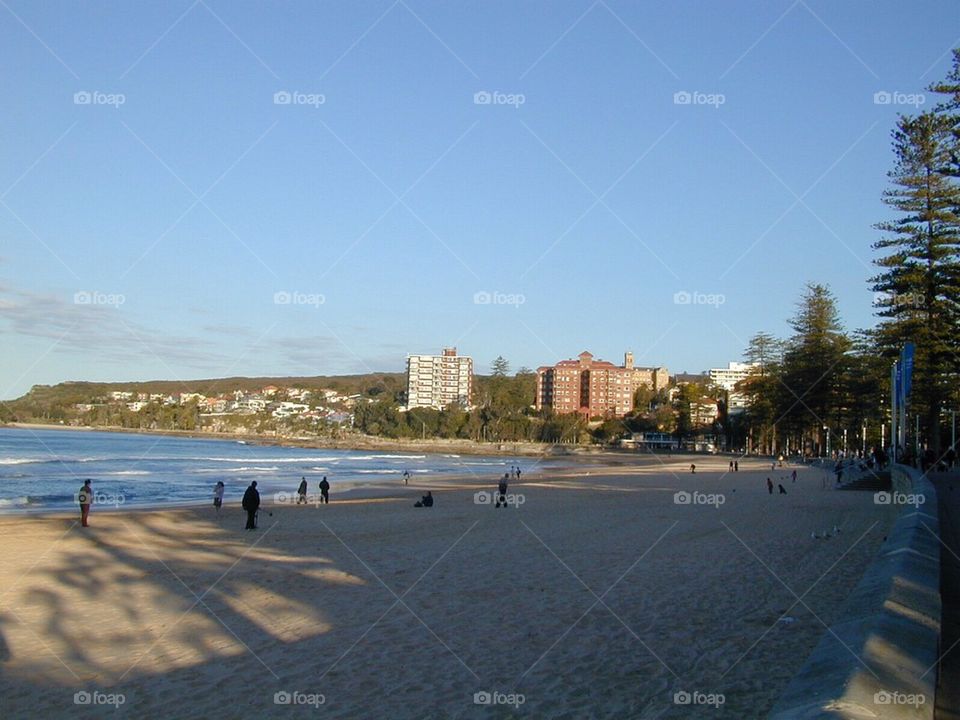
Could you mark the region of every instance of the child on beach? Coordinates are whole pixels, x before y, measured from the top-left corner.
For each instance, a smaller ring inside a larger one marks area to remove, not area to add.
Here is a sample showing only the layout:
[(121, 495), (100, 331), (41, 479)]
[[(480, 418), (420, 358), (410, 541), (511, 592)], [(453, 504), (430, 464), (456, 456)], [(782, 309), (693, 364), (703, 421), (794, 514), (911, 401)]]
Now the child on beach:
[(214, 489), (214, 495), (213, 504), (216, 510), (217, 514), (219, 514), (222, 506), (224, 490), (225, 488), (223, 481), (218, 481)]

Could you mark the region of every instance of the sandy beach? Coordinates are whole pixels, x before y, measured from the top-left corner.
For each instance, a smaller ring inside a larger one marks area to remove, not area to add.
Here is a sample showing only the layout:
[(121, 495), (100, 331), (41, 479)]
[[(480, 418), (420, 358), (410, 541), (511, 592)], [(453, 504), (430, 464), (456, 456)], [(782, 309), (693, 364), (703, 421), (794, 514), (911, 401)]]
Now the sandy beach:
[[(821, 636), (877, 551), (894, 511), (874, 504), (872, 494), (823, 489), (824, 472), (802, 467), (794, 484), (788, 467), (773, 471), (761, 461), (742, 461), (739, 473), (727, 473), (727, 458), (696, 457), (697, 473), (690, 474), (690, 457), (643, 458), (608, 470), (542, 474), (534, 466), (509, 488), (513, 505), (502, 509), (474, 501), (477, 491), (493, 491), (497, 478), (449, 478), (431, 483), (437, 506), (423, 510), (412, 506), (428, 485), (381, 490), (378, 497), (333, 497), (329, 506), (280, 506), (265, 496), (258, 531), (246, 532), (240, 507), (226, 507), (218, 518), (210, 507), (128, 512), (93, 511), (91, 528), (81, 528), (75, 514), (0, 517), (5, 562), (0, 570), (0, 714), (6, 718), (110, 717), (229, 718), (251, 717), (412, 718), (763, 718)], [(783, 483), (788, 494), (767, 494), (766, 477)], [(830, 538), (811, 538), (837, 526)]]

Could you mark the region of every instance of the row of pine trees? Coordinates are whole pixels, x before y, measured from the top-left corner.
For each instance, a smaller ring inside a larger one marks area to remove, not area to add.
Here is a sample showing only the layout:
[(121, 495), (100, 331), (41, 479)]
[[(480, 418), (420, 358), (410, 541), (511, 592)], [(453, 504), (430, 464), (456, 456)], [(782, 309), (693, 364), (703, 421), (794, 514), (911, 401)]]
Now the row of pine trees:
[[(960, 49), (953, 51), (953, 66), (946, 78), (928, 87), (938, 100), (931, 109), (916, 115), (901, 115), (892, 134), (894, 160), (883, 202), (892, 210), (892, 219), (876, 224), (881, 237), (873, 246), (877, 271), (870, 280), (878, 321), (875, 327), (850, 333), (842, 327), (831, 290), (821, 285), (808, 284), (791, 321), (792, 337), (782, 341), (763, 331), (752, 338), (744, 355), (758, 367), (741, 386), (749, 401), (739, 429), (753, 449), (769, 452), (792, 450), (823, 454), (832, 440), (831, 450), (842, 450), (845, 437), (848, 451), (881, 444), (881, 430), (886, 429), (889, 444), (890, 368), (906, 341), (916, 346), (913, 388), (909, 404), (908, 454), (928, 452), (938, 459), (950, 451), (952, 411), (960, 409), (960, 118)], [(919, 434), (913, 430), (919, 417)]]

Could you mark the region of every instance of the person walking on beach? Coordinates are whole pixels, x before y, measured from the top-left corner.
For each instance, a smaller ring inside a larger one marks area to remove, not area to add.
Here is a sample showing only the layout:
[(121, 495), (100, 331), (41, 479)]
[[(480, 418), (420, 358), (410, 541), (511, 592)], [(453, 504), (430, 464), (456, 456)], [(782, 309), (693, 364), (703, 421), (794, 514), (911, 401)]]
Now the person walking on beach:
[(307, 491), (308, 487), (307, 482), (303, 476), (301, 482), (298, 488), (298, 498), (297, 503), (298, 505), (302, 503), (305, 504), (307, 503)]
[(770, 478), (768, 477), (766, 481), (768, 489), (768, 494), (773, 494), (773, 484)]
[(734, 461), (734, 471), (737, 472), (739, 471), (739, 465), (738, 461)]
[(214, 489), (214, 495), (213, 504), (218, 515), (222, 507), (223, 497), (225, 487), (223, 481), (218, 481)]
[(329, 504), (329, 493), (330, 485), (325, 475), (319, 483), (319, 487), (321, 494), (321, 504)]
[(245, 529), (250, 530), (256, 529), (256, 517), (260, 504), (260, 495), (257, 489), (257, 481), (252, 481), (245, 492), (242, 501), (242, 507), (247, 513), (247, 520)]
[(693, 474), (695, 474), (695, 464), (691, 464), (690, 467), (692, 475)]
[(519, 466), (519, 464), (516, 468), (516, 478), (517, 482), (519, 482), (521, 478), (521, 470)]
[(82, 527), (89, 527), (88, 519), (91, 505), (93, 502), (93, 493), (91, 485), (91, 480), (87, 478), (78, 493), (78, 501), (80, 506)]
[(506, 494), (508, 486), (508, 475), (506, 472), (498, 484), (498, 492), (495, 505), (496, 509), (500, 507), (502, 502), (504, 508), (507, 506), (506, 498)]
[(795, 483), (797, 478), (797, 470), (795, 469), (793, 469), (792, 474), (792, 482)]
[(732, 472), (734, 468), (734, 463), (731, 459), (730, 463), (729, 461), (728, 472)]
[(407, 486), (409, 482), (410, 474), (408, 470), (404, 470), (403, 475), (403, 477), (404, 485)]

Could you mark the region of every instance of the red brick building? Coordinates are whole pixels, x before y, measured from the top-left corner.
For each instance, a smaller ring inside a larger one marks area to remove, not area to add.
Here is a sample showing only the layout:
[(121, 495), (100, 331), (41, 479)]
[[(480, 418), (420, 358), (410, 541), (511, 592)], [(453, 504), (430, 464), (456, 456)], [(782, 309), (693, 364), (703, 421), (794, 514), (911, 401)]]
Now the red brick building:
[(623, 416), (633, 409), (633, 399), (636, 389), (642, 385), (658, 390), (668, 385), (669, 377), (666, 367), (650, 368), (634, 368), (632, 353), (626, 353), (623, 367), (607, 361), (594, 360), (592, 354), (585, 351), (575, 360), (563, 360), (552, 366), (538, 368), (536, 406), (537, 410), (550, 406), (557, 413), (579, 413), (587, 417)]

